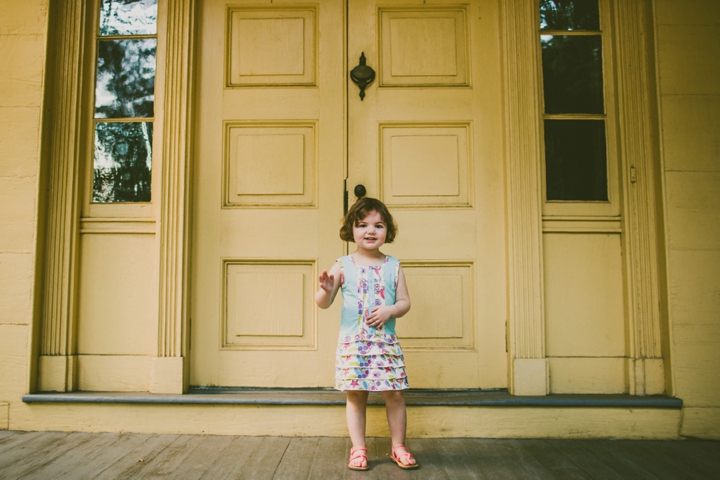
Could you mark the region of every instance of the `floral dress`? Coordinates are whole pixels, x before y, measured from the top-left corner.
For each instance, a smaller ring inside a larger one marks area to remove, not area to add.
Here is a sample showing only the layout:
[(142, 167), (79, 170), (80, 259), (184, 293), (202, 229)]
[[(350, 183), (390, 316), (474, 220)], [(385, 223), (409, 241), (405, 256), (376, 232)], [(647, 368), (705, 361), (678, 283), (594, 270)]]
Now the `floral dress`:
[(340, 265), (341, 275), (341, 288), (343, 303), (340, 332), (336, 354), (336, 363), (335, 388), (342, 391), (349, 390), (381, 391), (386, 390), (400, 390), (409, 388), (403, 356), (395, 330), (395, 319), (391, 318), (385, 325), (377, 329), (366, 325), (367, 317), (375, 306), (386, 305), (394, 305), (400, 264), (394, 257), (388, 255), (381, 266), (358, 266), (349, 254), (337, 260)]

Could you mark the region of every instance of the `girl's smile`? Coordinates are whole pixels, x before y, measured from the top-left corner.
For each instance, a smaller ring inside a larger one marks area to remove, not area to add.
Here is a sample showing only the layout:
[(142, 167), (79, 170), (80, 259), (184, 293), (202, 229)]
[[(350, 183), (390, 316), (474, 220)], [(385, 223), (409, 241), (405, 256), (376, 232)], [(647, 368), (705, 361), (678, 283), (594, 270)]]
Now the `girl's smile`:
[(385, 242), (387, 231), (386, 225), (378, 211), (371, 211), (366, 217), (353, 226), (353, 238), (359, 249), (372, 250), (379, 249)]

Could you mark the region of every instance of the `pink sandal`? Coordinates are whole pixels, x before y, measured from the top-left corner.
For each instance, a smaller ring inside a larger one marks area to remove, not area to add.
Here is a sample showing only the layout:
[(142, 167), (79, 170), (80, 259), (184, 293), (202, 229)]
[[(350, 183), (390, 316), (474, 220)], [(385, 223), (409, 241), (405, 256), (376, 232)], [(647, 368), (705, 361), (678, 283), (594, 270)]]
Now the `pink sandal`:
[[(348, 466), (349, 469), (353, 470), (357, 470), (364, 471), (369, 469), (368, 462), (368, 456), (364, 453), (359, 453), (363, 451), (367, 453), (367, 448), (363, 447), (356, 448), (351, 448), (350, 452), (350, 456)], [(356, 466), (352, 465), (353, 461), (360, 458), (365, 460), (365, 466)]]
[[(420, 467), (417, 463), (413, 464), (406, 463), (410, 458), (414, 458), (412, 454), (408, 451), (404, 445), (400, 445), (392, 447), (391, 458), (400, 468), (405, 469), (412, 469)], [(394, 453), (399, 449), (403, 449), (404, 453), (401, 452), (398, 456)]]

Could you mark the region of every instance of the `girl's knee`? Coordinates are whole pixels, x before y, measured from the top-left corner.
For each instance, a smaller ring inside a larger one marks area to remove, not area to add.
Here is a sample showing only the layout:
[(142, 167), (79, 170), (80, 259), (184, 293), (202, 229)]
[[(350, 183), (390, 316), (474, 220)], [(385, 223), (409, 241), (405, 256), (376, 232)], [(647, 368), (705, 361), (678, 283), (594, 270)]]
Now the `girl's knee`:
[(364, 391), (346, 391), (346, 398), (349, 403), (366, 403), (368, 396), (368, 392)]
[(399, 403), (404, 402), (404, 391), (383, 391), (383, 397), (386, 403)]

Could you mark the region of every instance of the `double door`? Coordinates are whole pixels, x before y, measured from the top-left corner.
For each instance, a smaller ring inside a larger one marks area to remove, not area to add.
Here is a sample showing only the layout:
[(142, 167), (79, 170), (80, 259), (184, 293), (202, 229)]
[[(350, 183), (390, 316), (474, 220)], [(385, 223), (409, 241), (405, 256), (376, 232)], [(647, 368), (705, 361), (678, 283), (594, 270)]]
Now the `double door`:
[[(208, 0), (201, 3), (196, 89), (196, 118), (191, 287), (191, 384), (216, 386), (311, 387), (332, 386), (340, 304), (321, 311), (313, 302), (318, 273), (354, 247), (338, 239), (346, 192), (352, 203), (355, 185), (364, 185), (368, 195), (384, 200), (400, 225), (396, 241), (382, 250), (401, 259), (410, 291), (413, 310), (397, 322), (412, 388), (501, 388), (507, 386), (504, 194), (498, 17), (498, 2), (337, 0), (256, 2)], [(376, 75), (362, 100), (348, 73), (359, 64), (361, 53)]]

